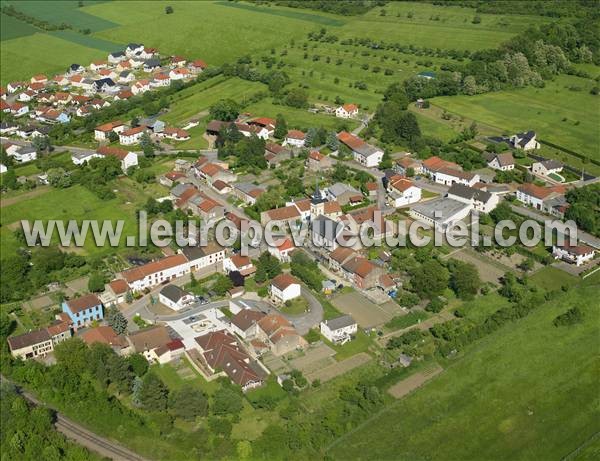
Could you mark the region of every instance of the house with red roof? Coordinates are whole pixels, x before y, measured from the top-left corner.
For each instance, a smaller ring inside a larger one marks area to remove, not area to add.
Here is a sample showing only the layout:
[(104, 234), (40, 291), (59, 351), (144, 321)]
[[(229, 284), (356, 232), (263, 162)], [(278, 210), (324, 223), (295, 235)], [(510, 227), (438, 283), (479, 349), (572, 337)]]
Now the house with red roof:
[(138, 291), (153, 287), (162, 283), (182, 276), (190, 272), (189, 262), (184, 254), (177, 254), (168, 256), (152, 262), (126, 270), (121, 273), (122, 277), (128, 284), (131, 290)]
[(580, 244), (572, 245), (566, 242), (562, 245), (553, 245), (553, 256), (557, 259), (563, 260), (576, 266), (580, 266), (593, 259), (595, 255), (595, 250), (591, 246)]
[(341, 118), (353, 118), (357, 116), (358, 114), (358, 106), (354, 104), (345, 104), (336, 108), (335, 113), (336, 117)]
[(223, 269), (228, 273), (238, 271), (244, 278), (256, 272), (256, 268), (248, 256), (243, 256), (239, 254), (235, 254), (228, 258), (223, 261)]
[(300, 296), (301, 294), (301, 286), (298, 280), (293, 276), (287, 273), (282, 273), (271, 280), (270, 289), (270, 296), (273, 301), (279, 303), (284, 303)]
[(283, 142), (283, 146), (289, 146), (299, 148), (304, 147), (305, 143), (305, 133), (299, 130), (289, 130)]
[(311, 150), (308, 156), (306, 166), (309, 171), (321, 171), (326, 170), (332, 168), (333, 164), (331, 158), (322, 154), (316, 150)]
[(396, 208), (408, 205), (417, 202), (421, 199), (421, 189), (417, 186), (409, 179), (402, 176), (396, 175), (389, 178), (388, 187), (387, 189), (389, 197), (390, 204)]
[(188, 63), (188, 67), (193, 73), (197, 74), (201, 72), (208, 67), (205, 61), (198, 59)]
[(118, 134), (125, 131), (126, 127), (124, 123), (118, 119), (114, 121), (105, 123), (96, 127), (94, 131), (94, 136), (95, 140), (99, 141), (103, 141), (107, 140), (110, 132)]
[(128, 151), (117, 147), (105, 146), (100, 146), (96, 151), (99, 155), (106, 156), (112, 156), (118, 158), (121, 164), (121, 168), (125, 173), (130, 167), (134, 167), (138, 165), (138, 155), (134, 152)]
[(139, 143), (143, 135), (147, 132), (147, 128), (144, 126), (140, 126), (128, 129), (127, 129), (119, 133), (119, 140), (120, 144), (125, 145), (131, 145)]
[(281, 263), (289, 262), (291, 257), (290, 255), (292, 251), (296, 248), (291, 238), (286, 237), (275, 242), (277, 244), (274, 246), (269, 246), (268, 250), (270, 254), (277, 258)]

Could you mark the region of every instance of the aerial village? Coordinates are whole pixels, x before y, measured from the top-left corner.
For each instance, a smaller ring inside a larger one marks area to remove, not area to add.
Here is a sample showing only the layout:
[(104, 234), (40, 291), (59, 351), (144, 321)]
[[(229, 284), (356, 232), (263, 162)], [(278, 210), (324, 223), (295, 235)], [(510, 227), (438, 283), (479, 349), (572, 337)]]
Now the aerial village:
[[(262, 225), (308, 223), (313, 244), (297, 249), (290, 235), (282, 233), (277, 246), (255, 248), (249, 257), (211, 241), (208, 246), (190, 246), (164, 252), (163, 256), (115, 272), (102, 291), (65, 298), (52, 324), (7, 338), (13, 357), (41, 360), (50, 358), (55, 345), (75, 335), (88, 344), (99, 342), (108, 345), (121, 355), (140, 354), (151, 364), (177, 363), (185, 358), (206, 381), (225, 376), (245, 391), (263, 385), (272, 374), (281, 385), (299, 368), (311, 382), (331, 379), (363, 364), (365, 356), (332, 361), (334, 350), (367, 335), (380, 335), (384, 324), (409, 312), (403, 294), (408, 279), (393, 265), (390, 248), (340, 247), (338, 236), (365, 223), (372, 224), (374, 240), (386, 240), (386, 220), (419, 221), (428, 229), (443, 231), (474, 213), (490, 214), (504, 202), (523, 216), (563, 218), (568, 205), (565, 195), (567, 189), (594, 182), (594, 178), (557, 161), (539, 157), (527, 171), (530, 181), (519, 185), (494, 182), (495, 173), (512, 171), (519, 166), (512, 152), (534, 155), (540, 145), (533, 130), (488, 140), (504, 149), (484, 152), (485, 172), (466, 171), (462, 166), (434, 155), (422, 160), (409, 152), (388, 153), (359, 135), (370, 119), (356, 104), (348, 103), (328, 109), (331, 117), (361, 121), (357, 129), (339, 132), (323, 147), (307, 143), (309, 134), (293, 128), (276, 138), (277, 119), (242, 112), (232, 120), (209, 120), (204, 134), (212, 146), (194, 159), (177, 157), (177, 143), (189, 140), (194, 121), (184, 127), (170, 126), (156, 117), (132, 120), (108, 120), (94, 127), (93, 137), (98, 147), (70, 149), (73, 165), (83, 166), (97, 158), (117, 157), (124, 175), (134, 171), (144, 156), (143, 142), (170, 142), (166, 155), (175, 157), (173, 169), (160, 175), (156, 181), (170, 191), (167, 196), (153, 198), (210, 224), (228, 219), (239, 231), (244, 221), (257, 221)], [(195, 79), (207, 69), (207, 63), (178, 56), (162, 57), (156, 49), (133, 43), (89, 65), (72, 64), (62, 75), (33, 75), (29, 81), (9, 83), (2, 91), (1, 111), (12, 116), (0, 125), (3, 150), (19, 165), (35, 161), (41, 153), (34, 139), (46, 137), (52, 126), (86, 118), (122, 101)], [(213, 149), (225, 132), (263, 141), (267, 171), (277, 172), (300, 159), (305, 192), (293, 196), (282, 205), (257, 211), (255, 206), (273, 186), (273, 176), (240, 174)], [(551, 256), (566, 270), (576, 274), (593, 266), (599, 239), (582, 233), (578, 245), (554, 246)], [(225, 289), (211, 288), (216, 276), (226, 277)], [(402, 353), (397, 362), (406, 368), (414, 358)], [(126, 327), (116, 327), (116, 311), (126, 320)], [(48, 174), (40, 174), (37, 181), (48, 185)]]

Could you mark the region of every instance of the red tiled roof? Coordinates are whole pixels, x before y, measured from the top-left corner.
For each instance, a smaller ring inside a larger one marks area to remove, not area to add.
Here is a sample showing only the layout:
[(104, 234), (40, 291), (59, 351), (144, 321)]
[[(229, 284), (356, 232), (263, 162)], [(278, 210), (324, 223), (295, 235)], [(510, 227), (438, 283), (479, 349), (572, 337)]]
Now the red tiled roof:
[(139, 280), (141, 280), (147, 276), (155, 273), (187, 263), (187, 258), (182, 254), (178, 254), (174, 255), (168, 256), (159, 260), (148, 263), (144, 265), (121, 272), (125, 280), (130, 283)]
[(270, 210), (267, 213), (267, 214), (271, 220), (276, 221), (285, 220), (296, 219), (300, 218), (300, 214), (297, 208), (293, 206), (288, 206)]
[(282, 273), (277, 276), (271, 280), (271, 284), (280, 290), (284, 290), (291, 285), (295, 284), (299, 284), (299, 281), (293, 276), (287, 273)]
[(120, 133), (120, 135), (125, 136), (131, 136), (139, 133), (145, 131), (146, 128), (143, 126), (137, 126), (139, 127), (132, 128), (128, 130), (126, 130)]
[(123, 122), (117, 120), (115, 121), (109, 122), (98, 126), (94, 129), (96, 130), (104, 132), (108, 132), (113, 130), (113, 129), (123, 125)]
[(362, 139), (346, 131), (343, 131), (338, 134), (339, 141), (346, 145), (351, 149), (356, 149), (361, 147), (366, 143)]
[(305, 133), (301, 132), (303, 131), (295, 130), (289, 130), (286, 136), (288, 138), (293, 139), (304, 140), (305, 138)]
[(129, 287), (126, 281), (122, 279), (115, 279), (110, 282), (109, 285), (114, 293), (118, 295), (125, 293), (129, 290)]
[(106, 146), (102, 146), (98, 148), (96, 152), (104, 156), (112, 156), (116, 157), (121, 160), (124, 160), (126, 156), (130, 153), (126, 150), (116, 147)]
[(66, 303), (72, 313), (77, 313), (98, 305), (102, 304), (99, 298), (94, 294), (90, 294), (74, 299), (66, 301)]
[(352, 112), (358, 109), (358, 107), (354, 104), (344, 104), (343, 107), (346, 112)]

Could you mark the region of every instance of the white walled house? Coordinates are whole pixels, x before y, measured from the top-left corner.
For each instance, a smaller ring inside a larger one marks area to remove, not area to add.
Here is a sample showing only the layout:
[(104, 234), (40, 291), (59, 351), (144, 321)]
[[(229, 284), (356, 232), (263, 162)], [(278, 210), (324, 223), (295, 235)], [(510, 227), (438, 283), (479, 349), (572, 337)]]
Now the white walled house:
[(17, 149), (12, 156), (16, 162), (21, 163), (29, 162), (37, 159), (37, 153), (36, 149), (30, 146), (25, 146)]
[(566, 243), (560, 246), (556, 245), (553, 246), (553, 255), (556, 259), (560, 259), (579, 266), (593, 259), (596, 251), (593, 248), (586, 245), (570, 245)]
[(300, 148), (304, 146), (305, 142), (305, 135), (302, 131), (296, 130), (289, 130), (283, 143), (283, 146), (289, 146), (296, 147)]
[(345, 104), (335, 109), (337, 110), (335, 112), (336, 117), (341, 118), (352, 118), (357, 116), (358, 114), (358, 107), (354, 104)]
[(195, 297), (191, 294), (187, 292), (175, 285), (169, 284), (160, 290), (159, 295), (159, 302), (176, 311), (180, 310), (189, 306), (195, 302)]
[(490, 153), (486, 158), (488, 167), (496, 170), (505, 171), (509, 171), (515, 169), (515, 162), (513, 156), (511, 152), (499, 153), (501, 154)]
[(121, 273), (123, 277), (133, 291), (141, 291), (147, 288), (153, 287), (167, 281), (173, 280), (190, 272), (188, 259), (182, 254), (176, 254), (139, 266), (132, 268)]
[(391, 205), (397, 208), (418, 202), (422, 196), (421, 188), (417, 187), (411, 180), (404, 178), (393, 180), (392, 176), (388, 185), (388, 192), (390, 197)]
[(120, 144), (125, 145), (131, 145), (139, 143), (143, 135), (146, 131), (146, 127), (141, 126), (125, 130), (119, 133), (119, 140)]
[(471, 187), (480, 181), (480, 177), (478, 174), (474, 174), (450, 168), (444, 167), (439, 170), (433, 174), (435, 182), (441, 184), (449, 186), (456, 183), (466, 185)]
[(86, 152), (78, 152), (71, 154), (71, 158), (73, 163), (76, 165), (82, 165), (86, 163), (92, 159), (93, 158), (102, 158), (103, 156), (94, 151), (88, 151)]
[(553, 192), (552, 188), (547, 188), (535, 185), (536, 184), (527, 183), (522, 185), (517, 189), (516, 196), (517, 200), (527, 205), (529, 205), (539, 210), (543, 210), (544, 200), (548, 198)]
[(227, 273), (232, 272), (238, 271), (243, 276), (247, 276), (255, 272), (256, 269), (249, 257), (237, 254), (223, 260), (223, 268)]
[(354, 160), (358, 163), (367, 167), (377, 167), (383, 158), (384, 152), (380, 149), (376, 147), (366, 143), (362, 146), (360, 146), (353, 150)]
[(185, 246), (181, 250), (182, 254), (187, 258), (188, 262), (187, 266), (189, 270), (193, 272), (199, 269), (211, 266), (215, 267), (215, 271), (219, 271), (223, 269), (223, 261), (225, 258), (225, 248), (222, 247), (215, 244), (216, 245), (209, 245), (202, 247)]
[(528, 150), (540, 149), (540, 143), (536, 139), (536, 133), (533, 131), (529, 131), (527, 132), (519, 133), (512, 135), (509, 139), (509, 143), (512, 147), (520, 149), (527, 151)]
[(301, 295), (301, 288), (300, 284), (296, 278), (289, 274), (284, 273), (277, 276), (271, 281), (270, 288), (270, 294), (272, 299), (276, 302), (280, 302), (284, 303), (289, 300), (295, 299)]
[(462, 202), (471, 205), (472, 209), (484, 213), (488, 213), (495, 209), (499, 201), (499, 197), (497, 194), (493, 194), (489, 192), (463, 185), (464, 184), (455, 183), (450, 188), (447, 193), (448, 198)]
[(115, 147), (105, 146), (101, 146), (96, 151), (99, 155), (104, 156), (112, 156), (117, 157), (120, 161), (123, 172), (126, 172), (128, 168), (133, 167), (138, 165), (138, 155), (134, 152), (129, 151)]
[(536, 175), (544, 176), (548, 176), (553, 173), (556, 174), (560, 173), (563, 169), (563, 164), (555, 160), (546, 160), (541, 162), (536, 162), (532, 164), (532, 173)]
[(326, 339), (335, 344), (344, 344), (352, 339), (352, 335), (356, 334), (358, 330), (358, 326), (355, 320), (349, 315), (346, 315), (329, 320), (325, 320), (320, 323), (320, 332)]
[(100, 141), (108, 140), (109, 133), (112, 132), (119, 134), (125, 130), (125, 125), (120, 121), (113, 121), (97, 126), (94, 131), (94, 136), (95, 140)]

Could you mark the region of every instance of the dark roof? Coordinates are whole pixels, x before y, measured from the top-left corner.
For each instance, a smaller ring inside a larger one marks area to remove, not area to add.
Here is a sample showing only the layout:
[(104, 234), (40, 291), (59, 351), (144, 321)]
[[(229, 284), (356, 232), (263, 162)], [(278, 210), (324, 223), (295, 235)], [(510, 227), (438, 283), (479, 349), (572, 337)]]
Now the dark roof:
[(330, 330), (335, 330), (346, 327), (357, 323), (350, 315), (344, 315), (330, 320), (325, 320), (324, 323), (328, 326)]
[(244, 309), (239, 312), (231, 319), (231, 323), (239, 328), (243, 331), (247, 330), (251, 326), (263, 318), (265, 314), (261, 312), (248, 309)]
[(179, 287), (175, 285), (169, 284), (161, 289), (160, 294), (164, 296), (170, 300), (176, 303), (183, 297), (187, 295), (188, 293)]
[(101, 87), (105, 85), (111, 86), (111, 87), (116, 85), (114, 81), (110, 78), (102, 78), (104, 79), (99, 79), (94, 81), (94, 83), (97, 87)]
[(485, 202), (491, 199), (491, 194), (488, 192), (458, 183), (454, 183), (448, 190), (448, 194), (455, 195), (469, 200), (474, 199), (478, 201)]
[(125, 55), (126, 54), (122, 51), (117, 51), (110, 53), (110, 56), (116, 57), (120, 57)]
[(563, 167), (562, 163), (558, 161), (554, 160), (547, 160), (540, 162), (547, 170), (558, 169)]
[(69, 65), (69, 70), (77, 70), (82, 67), (80, 64), (74, 64), (76, 63)]
[(160, 61), (157, 59), (149, 59), (144, 62), (144, 66), (147, 67), (159, 67), (160, 65)]
[(128, 49), (133, 49), (137, 48), (141, 46), (143, 46), (144, 45), (133, 43), (129, 43), (127, 46)]
[(15, 350), (41, 343), (52, 339), (49, 333), (45, 328), (40, 330), (33, 331), (20, 335), (7, 338), (11, 350)]
[[(313, 233), (317, 234), (323, 238), (329, 241), (333, 241), (337, 238), (338, 222), (334, 221), (326, 216), (321, 215), (314, 220), (313, 219), (312, 225)], [(344, 226), (340, 224), (340, 228), (339, 232), (341, 232)]]

